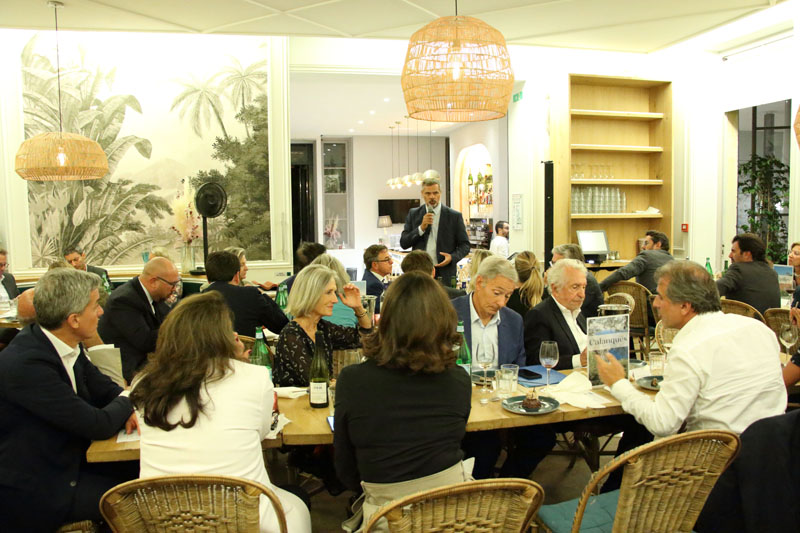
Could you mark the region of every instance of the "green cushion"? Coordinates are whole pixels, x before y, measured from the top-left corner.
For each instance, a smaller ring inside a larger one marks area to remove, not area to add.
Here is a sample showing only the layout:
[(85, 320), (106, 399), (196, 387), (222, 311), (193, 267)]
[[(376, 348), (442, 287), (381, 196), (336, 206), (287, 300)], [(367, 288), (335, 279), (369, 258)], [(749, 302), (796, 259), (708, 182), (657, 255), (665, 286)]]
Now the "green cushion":
[[(584, 513), (580, 529), (581, 533), (604, 533), (611, 532), (619, 496), (618, 490), (591, 497)], [(574, 499), (557, 504), (544, 506), (540, 508), (538, 515), (541, 521), (545, 523), (554, 533), (570, 532), (579, 499)]]

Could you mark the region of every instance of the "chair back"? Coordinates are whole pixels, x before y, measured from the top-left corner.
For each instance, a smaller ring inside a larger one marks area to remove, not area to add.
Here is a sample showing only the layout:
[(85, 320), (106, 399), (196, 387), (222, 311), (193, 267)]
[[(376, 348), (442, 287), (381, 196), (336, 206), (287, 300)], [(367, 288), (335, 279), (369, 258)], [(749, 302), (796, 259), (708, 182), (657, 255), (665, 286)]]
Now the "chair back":
[(84, 521), (76, 522), (66, 524), (60, 527), (55, 533), (96, 533), (99, 529), (97, 524), (89, 519)]
[(707, 498), (718, 478), (738, 454), (740, 443), (739, 435), (727, 430), (701, 430), (671, 436), (631, 450), (613, 460), (595, 474), (581, 495), (572, 528), (573, 533), (579, 533), (582, 518), (593, 492), (610, 472), (625, 465), (612, 533), (647, 533), (691, 532)]
[[(765, 310), (764, 318), (767, 325), (776, 335), (780, 344), (780, 334), (781, 326), (785, 324), (791, 324), (790, 310), (785, 308), (773, 308)], [(790, 347), (788, 351), (793, 354), (800, 346), (800, 339), (795, 344)]]
[(513, 478), (499, 478), (490, 480), (470, 481), (421, 492), (395, 501), (383, 507), (370, 518), (363, 531), (369, 533), (381, 518), (386, 518), (391, 533), (420, 533), (434, 531), (473, 531), (505, 533), (521, 533), (527, 530), (544, 499), (544, 491), (540, 485), (530, 480)]
[(630, 328), (644, 328), (646, 331), (649, 326), (648, 321), (648, 310), (651, 292), (641, 284), (631, 281), (620, 281), (613, 284), (607, 291), (610, 299), (618, 293), (629, 294), (633, 299), (636, 305), (631, 309), (630, 322)]
[(179, 475), (139, 479), (124, 483), (107, 491), (100, 500), (100, 511), (114, 532), (137, 533), (153, 533), (165, 531), (209, 531), (248, 532), (259, 531), (260, 514), (259, 509), (260, 494), (266, 496), (272, 504), (281, 533), (288, 533), (285, 515), (279, 499), (271, 490), (262, 484), (241, 478), (227, 476)]
[[(255, 337), (239, 335), (239, 340), (243, 343), (245, 351), (252, 350), (255, 342)], [(269, 344), (265, 340), (265, 344), (269, 356), (270, 364), (274, 366), (274, 353), (272, 349)]]
[(721, 300), (721, 309), (723, 313), (736, 314), (758, 319), (763, 323), (765, 320), (761, 313), (755, 308), (744, 302), (728, 299), (723, 297)]
[(615, 304), (628, 305), (632, 313), (636, 307), (636, 302), (632, 295), (624, 292), (616, 292), (618, 293), (610, 294), (606, 295), (604, 300), (606, 304)]
[(669, 351), (671, 347), (673, 339), (680, 330), (681, 329), (666, 327), (660, 319), (655, 328), (655, 339), (660, 351), (666, 355)]

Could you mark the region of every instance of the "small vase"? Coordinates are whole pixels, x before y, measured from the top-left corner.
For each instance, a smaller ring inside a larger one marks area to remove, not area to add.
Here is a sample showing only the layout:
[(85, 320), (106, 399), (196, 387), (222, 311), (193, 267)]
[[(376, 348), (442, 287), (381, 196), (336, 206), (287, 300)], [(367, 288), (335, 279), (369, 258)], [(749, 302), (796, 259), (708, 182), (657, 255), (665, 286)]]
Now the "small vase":
[(187, 275), (195, 268), (194, 253), (191, 244), (184, 243), (182, 251), (181, 262), (181, 274)]

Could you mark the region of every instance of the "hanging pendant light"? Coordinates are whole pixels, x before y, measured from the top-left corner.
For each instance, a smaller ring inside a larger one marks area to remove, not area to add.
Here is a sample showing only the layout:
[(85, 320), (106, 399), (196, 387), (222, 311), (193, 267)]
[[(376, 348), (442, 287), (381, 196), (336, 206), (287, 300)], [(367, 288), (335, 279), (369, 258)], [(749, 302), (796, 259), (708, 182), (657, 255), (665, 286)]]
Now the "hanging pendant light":
[(15, 170), (24, 179), (34, 181), (57, 181), (99, 179), (108, 174), (108, 160), (101, 146), (96, 142), (82, 135), (63, 132), (61, 103), (60, 58), (58, 43), (58, 9), (64, 6), (61, 2), (51, 1), (47, 5), (54, 8), (55, 24), (58, 97), (59, 131), (43, 133), (26, 140), (20, 145), (15, 160)]
[(410, 40), (401, 79), (401, 83), (409, 115), (415, 119), (446, 122), (470, 122), (497, 119), (506, 115), (514, 81), (509, 54), (503, 35), (497, 30), (477, 18), (459, 15), (456, 2), (455, 16), (436, 19), (413, 34)]
[(416, 126), (416, 167), (417, 171), (412, 175), (412, 179), (414, 183), (418, 186), (422, 184), (423, 178), (423, 174), (419, 170), (419, 122), (415, 120)]
[[(389, 176), (393, 176), (391, 175), (394, 174), (394, 144), (393, 133), (394, 127), (389, 125), (390, 133), (391, 159), (390, 170)], [(387, 185), (389, 185), (391, 189), (395, 189), (394, 179), (390, 177), (387, 181)]]

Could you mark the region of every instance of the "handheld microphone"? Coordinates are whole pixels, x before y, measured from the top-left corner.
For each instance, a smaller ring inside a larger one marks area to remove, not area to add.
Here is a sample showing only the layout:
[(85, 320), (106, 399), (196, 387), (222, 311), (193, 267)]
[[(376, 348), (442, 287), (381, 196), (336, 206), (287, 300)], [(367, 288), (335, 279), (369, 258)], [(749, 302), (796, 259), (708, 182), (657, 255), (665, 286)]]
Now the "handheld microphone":
[(426, 204), (426, 209), (427, 213), (433, 213), (435, 209), (428, 204)]

